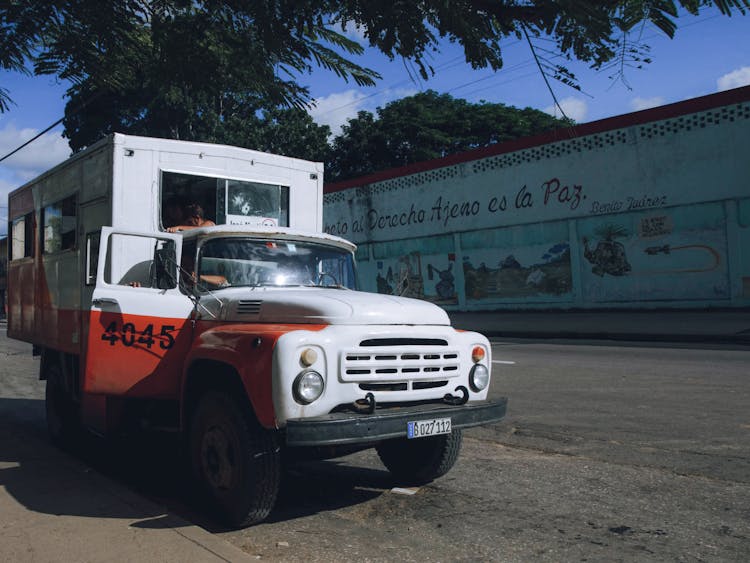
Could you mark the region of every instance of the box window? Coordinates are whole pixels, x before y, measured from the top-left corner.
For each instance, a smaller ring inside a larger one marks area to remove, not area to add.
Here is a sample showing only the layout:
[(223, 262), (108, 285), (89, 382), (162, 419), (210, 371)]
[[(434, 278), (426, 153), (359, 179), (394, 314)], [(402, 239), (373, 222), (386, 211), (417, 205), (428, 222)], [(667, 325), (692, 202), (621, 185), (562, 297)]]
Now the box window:
[(11, 228), (12, 235), (11, 252), (11, 260), (33, 256), (33, 212), (13, 220)]
[(48, 253), (58, 252), (75, 248), (77, 220), (77, 201), (74, 195), (48, 206), (43, 209), (42, 220), (43, 252)]
[(212, 221), (219, 225), (224, 224), (259, 226), (289, 226), (289, 187), (281, 185), (206, 177), (172, 172), (163, 172), (161, 191), (161, 215), (162, 227), (166, 228), (185, 224), (184, 210), (190, 205), (196, 204), (201, 207), (204, 219)]

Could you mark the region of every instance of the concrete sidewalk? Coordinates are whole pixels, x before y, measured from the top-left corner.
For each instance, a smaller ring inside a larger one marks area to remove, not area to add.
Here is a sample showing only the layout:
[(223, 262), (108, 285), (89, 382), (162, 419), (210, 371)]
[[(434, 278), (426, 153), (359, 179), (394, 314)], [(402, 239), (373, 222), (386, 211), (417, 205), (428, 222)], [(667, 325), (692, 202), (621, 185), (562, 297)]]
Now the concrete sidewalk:
[(671, 311), (660, 310), (646, 311), (613, 310), (597, 311), (505, 311), (458, 313), (448, 313), (455, 328), (478, 331), (490, 337), (555, 339), (596, 339), (629, 341), (725, 343), (750, 345), (750, 310), (723, 310), (707, 309)]
[(0, 418), (0, 560), (18, 562), (52, 562), (65, 561), (88, 562), (195, 562), (250, 561), (255, 559), (215, 535), (176, 516), (112, 480), (87, 467), (84, 463), (55, 449), (39, 436), (19, 433), (17, 427)]

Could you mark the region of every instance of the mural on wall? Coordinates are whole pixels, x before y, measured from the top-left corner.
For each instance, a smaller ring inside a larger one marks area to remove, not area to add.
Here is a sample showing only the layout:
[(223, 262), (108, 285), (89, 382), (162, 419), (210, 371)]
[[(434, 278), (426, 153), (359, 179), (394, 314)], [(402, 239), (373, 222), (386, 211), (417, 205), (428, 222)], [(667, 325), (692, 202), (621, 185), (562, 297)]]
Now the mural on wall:
[(618, 223), (600, 223), (594, 218), (580, 222), (581, 246), (587, 266), (582, 269), (582, 280), (585, 299), (599, 302), (631, 300), (639, 301), (706, 299), (725, 299), (730, 297), (727, 267), (725, 218), (721, 204), (705, 204), (671, 210), (657, 215), (647, 215), (643, 213), (624, 214), (618, 217)]
[(631, 266), (627, 259), (625, 247), (615, 239), (627, 237), (629, 234), (626, 228), (620, 225), (610, 224), (605, 224), (598, 227), (595, 232), (599, 239), (593, 251), (589, 246), (589, 241), (588, 237), (583, 236), (584, 256), (593, 266), (591, 272), (601, 277), (607, 274), (613, 276), (622, 276), (631, 271)]
[(452, 271), (453, 267), (454, 261), (449, 261), (447, 269), (441, 270), (430, 264), (428, 266), (428, 279), (432, 280), (436, 278), (439, 280), (435, 285), (438, 299), (442, 301), (455, 301), (457, 297), (455, 286), (455, 279)]
[[(458, 298), (455, 288), (455, 281), (453, 270), (455, 258), (454, 254), (449, 253), (447, 263), (444, 256), (433, 256), (429, 258), (440, 264), (440, 268), (431, 263), (427, 263), (420, 252), (412, 252), (392, 259), (382, 260), (377, 261), (376, 284), (377, 292), (380, 293), (427, 300), (440, 305), (454, 305), (458, 303)], [(423, 273), (427, 274), (426, 282)]]
[(734, 106), (721, 105), (681, 116), (623, 128), (619, 119), (616, 129), (484, 157), (376, 181), (325, 193), (324, 230), (369, 247), (358, 268), (363, 288), (396, 295), (406, 295), (473, 310), (533, 307), (625, 307), (749, 305), (750, 301), (750, 212), (743, 148), (750, 142), (750, 103), (744, 101), (740, 120)]
[[(464, 255), (463, 271), (465, 283), (466, 299), (472, 301), (551, 296), (567, 296), (572, 290), (572, 280), (569, 244), (565, 240), (548, 247), (533, 246), (524, 248), (502, 249), (498, 248), (474, 252), (472, 256)], [(499, 257), (498, 261), (488, 267), (487, 262)]]

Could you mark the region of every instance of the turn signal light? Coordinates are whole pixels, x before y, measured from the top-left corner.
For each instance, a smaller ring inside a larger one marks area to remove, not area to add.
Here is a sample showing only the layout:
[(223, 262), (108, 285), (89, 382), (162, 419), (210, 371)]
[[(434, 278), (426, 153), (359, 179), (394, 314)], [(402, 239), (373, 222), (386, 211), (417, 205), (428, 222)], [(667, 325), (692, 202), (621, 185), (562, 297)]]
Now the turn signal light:
[(316, 351), (312, 348), (308, 348), (303, 350), (300, 356), (300, 361), (303, 366), (308, 367), (313, 365), (317, 361), (318, 355)]
[(485, 356), (485, 349), (479, 346), (475, 346), (472, 351), (472, 360), (474, 363), (478, 363), (483, 360)]

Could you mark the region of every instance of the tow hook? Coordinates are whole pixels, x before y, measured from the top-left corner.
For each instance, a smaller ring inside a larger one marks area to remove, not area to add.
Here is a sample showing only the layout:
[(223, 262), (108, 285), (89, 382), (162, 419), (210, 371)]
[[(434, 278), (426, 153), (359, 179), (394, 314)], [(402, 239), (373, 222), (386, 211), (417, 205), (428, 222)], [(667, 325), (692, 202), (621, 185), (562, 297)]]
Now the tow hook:
[(364, 399), (360, 399), (356, 400), (353, 404), (354, 407), (358, 412), (366, 414), (373, 414), (375, 410), (376, 404), (375, 398), (372, 392), (368, 392)]
[(443, 396), (443, 401), (450, 405), (463, 405), (468, 401), (469, 395), (468, 389), (464, 386), (458, 386), (454, 391), (459, 391), (463, 394), (460, 398), (449, 393)]

